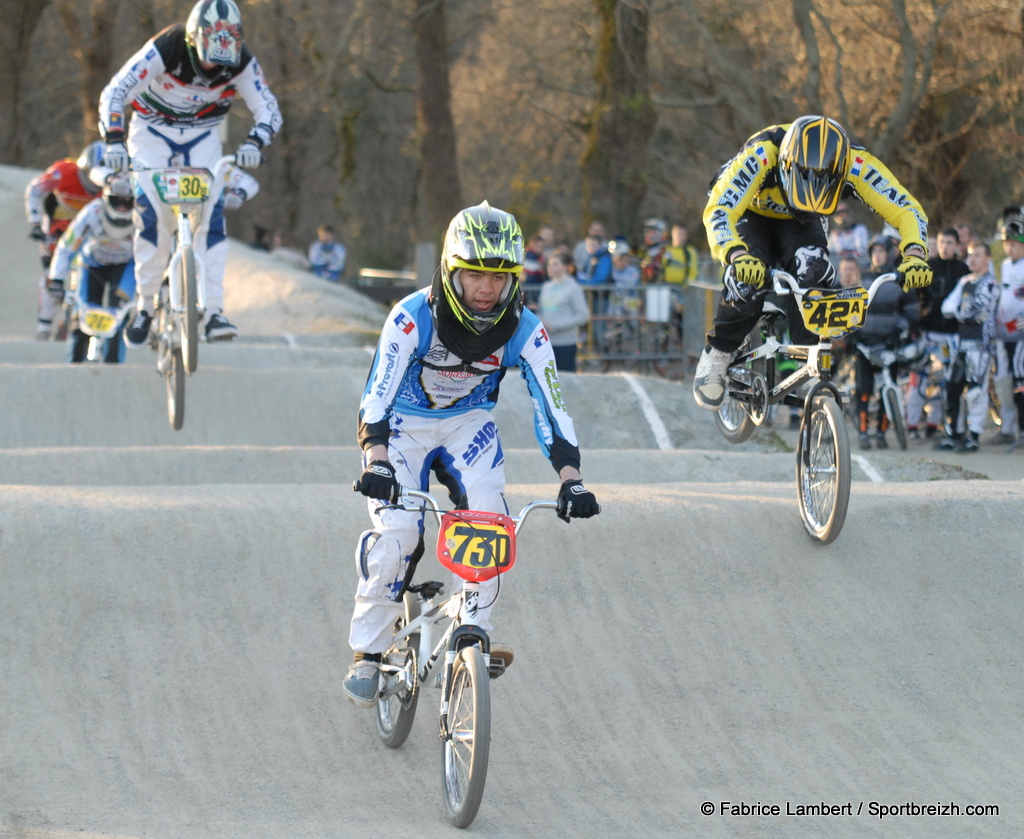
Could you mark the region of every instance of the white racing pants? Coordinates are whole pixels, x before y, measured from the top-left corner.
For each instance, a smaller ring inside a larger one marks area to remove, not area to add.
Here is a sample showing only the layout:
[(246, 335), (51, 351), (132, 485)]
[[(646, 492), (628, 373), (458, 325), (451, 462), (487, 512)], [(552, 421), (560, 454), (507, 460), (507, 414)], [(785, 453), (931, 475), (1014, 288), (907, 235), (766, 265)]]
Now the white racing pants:
[[(989, 405), (988, 382), (992, 357), (989, 345), (978, 341), (964, 341), (954, 355), (949, 369), (948, 394), (948, 434), (962, 433), (965, 429), (979, 436), (983, 432)], [(963, 409), (961, 412), (961, 396)]]
[[(141, 172), (136, 179), (134, 253), (137, 291), (147, 310), (153, 313), (152, 301), (158, 295), (173, 243), (177, 223), (171, 208), (160, 201), (151, 177)], [(134, 168), (160, 168), (175, 166), (212, 168), (223, 154), (216, 128), (155, 126), (135, 117), (131, 122), (128, 137), (128, 149)], [(227, 251), (227, 242), (223, 210), (222, 181), (217, 182), (218, 191), (203, 207), (200, 226), (194, 231), (194, 249), (198, 260), (202, 260), (206, 281), (207, 312), (224, 310), (223, 282)]]
[[(503, 492), (505, 487), (504, 456), (492, 413), (479, 409), (460, 415), (440, 419), (401, 414), (392, 416), (389, 457), (401, 486), (427, 491), (432, 470), (452, 493), (463, 496), (465, 509), (508, 514)], [(389, 648), (395, 620), (402, 614), (401, 593), (411, 557), (424, 531), (423, 514), (381, 507), (383, 502), (371, 499), (367, 502), (374, 528), (359, 535), (355, 551), (358, 579), (349, 642), (354, 651), (380, 654)], [(489, 619), (502, 577), (497, 577), (481, 584), (477, 623), (484, 630), (494, 629)], [(433, 539), (427, 539), (421, 579), (431, 579), (434, 548)], [(452, 593), (461, 589), (462, 580), (452, 574)], [(444, 493), (435, 490), (433, 494), (444, 507)]]
[[(941, 428), (943, 424), (943, 402), (941, 394), (937, 393), (928, 399), (929, 370), (915, 370), (911, 373), (906, 395), (907, 426), (917, 427), (923, 418), (929, 426)], [(930, 366), (934, 357), (942, 358), (943, 366), (940, 388), (945, 388), (948, 375), (949, 363), (956, 351), (957, 334), (926, 331), (924, 335), (928, 352), (925, 363)]]
[(1024, 341), (1010, 342), (996, 341), (995, 346), (995, 370), (993, 383), (999, 404), (1002, 434), (1009, 436), (1016, 436), (1020, 427), (1020, 419), (1014, 396), (1017, 381), (1024, 381)]

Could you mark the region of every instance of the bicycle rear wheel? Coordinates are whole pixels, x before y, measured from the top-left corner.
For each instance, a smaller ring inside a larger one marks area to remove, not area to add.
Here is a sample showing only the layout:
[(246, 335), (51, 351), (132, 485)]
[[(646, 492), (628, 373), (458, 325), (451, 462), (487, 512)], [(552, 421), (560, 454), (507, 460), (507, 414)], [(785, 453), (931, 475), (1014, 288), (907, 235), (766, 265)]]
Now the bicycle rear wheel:
[(485, 784), (489, 752), (491, 714), (490, 709), (489, 678), (480, 649), (476, 646), (467, 646), (460, 651), (453, 666), (451, 691), (447, 717), (449, 737), (443, 741), (442, 758), (442, 787), (447, 815), (453, 825), (462, 829), (472, 823), (479, 809)]
[[(420, 639), (419, 633), (414, 633), (402, 642), (402, 648), (392, 647), (384, 656), (382, 663), (402, 668), (413, 676), (413, 689), (404, 687), (393, 694), (379, 699), (376, 705), (377, 729), (381, 741), (390, 748), (399, 748), (407, 739), (414, 721), (419, 694), (416, 678), (418, 664), (417, 655)], [(420, 615), (419, 603), (414, 594), (406, 593), (404, 598), (405, 614), (396, 623), (396, 633)], [(401, 678), (400, 674), (392, 677), (392, 679)]]
[[(734, 444), (745, 442), (753, 433), (757, 426), (750, 414), (749, 405), (732, 396), (733, 379), (729, 376), (722, 404), (715, 414), (715, 420), (719, 431), (726, 440)], [(763, 344), (759, 324), (745, 340), (738, 351), (740, 355), (752, 351)], [(763, 376), (765, 370), (765, 359), (759, 359), (750, 364), (752, 381), (755, 373)]]
[(885, 411), (890, 421), (900, 449), (906, 451), (908, 444), (908, 435), (904, 407), (904, 402), (898, 389), (894, 386), (885, 386), (882, 391), (882, 398)]
[(195, 374), (198, 363), (199, 321), (197, 303), (197, 279), (194, 253), (191, 246), (183, 246), (181, 252), (180, 268), (181, 298), (184, 309), (182, 320), (182, 338), (181, 343), (185, 369), (188, 374)]
[(840, 407), (830, 395), (816, 397), (808, 415), (804, 417), (798, 443), (796, 473), (799, 506), (805, 528), (811, 537), (824, 544), (830, 544), (839, 534), (845, 521), (849, 500), (851, 475), (850, 450), (845, 421)]

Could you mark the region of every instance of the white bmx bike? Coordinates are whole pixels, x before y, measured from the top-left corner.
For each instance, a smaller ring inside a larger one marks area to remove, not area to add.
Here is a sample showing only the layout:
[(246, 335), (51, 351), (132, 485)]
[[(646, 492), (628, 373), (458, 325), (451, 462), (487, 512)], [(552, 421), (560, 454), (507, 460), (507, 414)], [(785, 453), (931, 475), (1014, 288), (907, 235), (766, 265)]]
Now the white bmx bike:
[(205, 265), (195, 251), (193, 242), (207, 204), (214, 205), (222, 192), (225, 171), (236, 159), (231, 155), (220, 158), (212, 170), (199, 167), (172, 167), (132, 171), (133, 180), (151, 179), (159, 200), (173, 209), (177, 224), (174, 244), (157, 302), (149, 345), (157, 352), (157, 370), (166, 380), (168, 419), (173, 430), (181, 430), (185, 414), (185, 376), (195, 373), (198, 367), (198, 346), (200, 338), (200, 324), (207, 307)]

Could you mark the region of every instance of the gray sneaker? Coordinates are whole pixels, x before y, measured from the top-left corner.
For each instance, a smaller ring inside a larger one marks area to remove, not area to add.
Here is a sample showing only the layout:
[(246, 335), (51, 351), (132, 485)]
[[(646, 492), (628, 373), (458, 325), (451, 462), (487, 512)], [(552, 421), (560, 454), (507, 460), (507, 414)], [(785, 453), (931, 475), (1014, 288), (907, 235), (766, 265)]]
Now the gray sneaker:
[(380, 687), (380, 665), (377, 661), (364, 660), (354, 662), (343, 682), (343, 691), (346, 697), (358, 707), (371, 708), (376, 704)]
[(721, 406), (724, 398), (726, 385), (726, 375), (732, 354), (706, 346), (701, 355), (694, 375), (693, 390), (695, 400), (701, 408), (711, 411), (717, 411)]

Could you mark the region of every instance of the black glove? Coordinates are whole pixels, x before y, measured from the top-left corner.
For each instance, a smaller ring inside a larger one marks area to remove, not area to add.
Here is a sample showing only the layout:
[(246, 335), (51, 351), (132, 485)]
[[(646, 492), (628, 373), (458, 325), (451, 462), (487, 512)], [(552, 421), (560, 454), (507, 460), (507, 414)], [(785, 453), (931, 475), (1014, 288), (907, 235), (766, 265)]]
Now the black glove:
[(568, 523), (571, 518), (587, 518), (597, 515), (600, 511), (600, 506), (593, 493), (587, 490), (581, 480), (570, 479), (563, 482), (559, 491), (557, 516)]
[(394, 468), (388, 460), (374, 460), (365, 467), (360, 477), (353, 485), (353, 489), (370, 498), (383, 500), (393, 504), (397, 502), (400, 492), (400, 487), (397, 481)]
[(59, 278), (55, 278), (53, 279), (49, 279), (47, 285), (47, 291), (50, 297), (60, 302), (64, 300), (64, 280)]
[(46, 236), (42, 229), (41, 225), (37, 223), (33, 225), (29, 233), (29, 238), (36, 241), (46, 241)]

